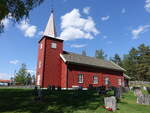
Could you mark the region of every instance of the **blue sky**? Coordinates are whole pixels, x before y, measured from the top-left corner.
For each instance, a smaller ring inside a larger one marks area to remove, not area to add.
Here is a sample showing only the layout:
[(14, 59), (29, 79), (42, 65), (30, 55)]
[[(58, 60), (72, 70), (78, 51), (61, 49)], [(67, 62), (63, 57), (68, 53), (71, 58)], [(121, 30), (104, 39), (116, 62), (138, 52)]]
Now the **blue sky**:
[[(108, 57), (112, 57), (116, 53), (122, 56), (127, 53), (132, 47), (136, 47), (143, 43), (150, 46), (150, 0), (54, 0), (55, 19), (56, 23), (57, 35), (65, 39), (64, 46), (64, 50), (73, 52), (80, 53), (84, 50), (86, 50), (88, 56), (94, 56), (96, 49), (103, 49), (108, 56)], [(41, 34), (44, 30), (50, 15), (51, 7), (51, 0), (45, 0), (41, 5), (31, 11), (29, 20), (24, 20), (17, 24), (13, 24), (11, 21), (11, 15), (9, 18), (5, 18), (2, 22), (6, 25), (4, 33), (0, 35), (0, 53), (1, 51), (0, 60), (0, 79), (7, 79), (11, 77), (15, 70), (19, 68), (21, 63), (26, 63), (29, 70), (34, 72), (36, 67), (37, 59), (37, 52), (38, 41), (41, 37)], [(79, 25), (79, 21), (81, 21)], [(75, 32), (68, 32), (73, 31)]]

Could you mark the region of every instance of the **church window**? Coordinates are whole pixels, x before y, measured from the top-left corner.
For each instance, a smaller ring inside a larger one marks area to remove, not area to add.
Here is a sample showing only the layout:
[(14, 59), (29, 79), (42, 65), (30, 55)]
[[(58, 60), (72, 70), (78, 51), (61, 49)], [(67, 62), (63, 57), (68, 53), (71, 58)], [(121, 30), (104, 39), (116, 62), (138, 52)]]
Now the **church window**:
[(93, 84), (98, 84), (98, 77), (97, 76), (93, 76)]
[(107, 85), (109, 84), (109, 78), (107, 77), (105, 77), (104, 81), (106, 86)]
[(51, 48), (57, 48), (57, 44), (55, 43), (51, 43)]
[(39, 68), (41, 68), (41, 61), (39, 61)]
[(41, 50), (43, 46), (43, 45), (41, 42), (40, 47)]
[(78, 77), (78, 83), (83, 83), (83, 74), (79, 74)]

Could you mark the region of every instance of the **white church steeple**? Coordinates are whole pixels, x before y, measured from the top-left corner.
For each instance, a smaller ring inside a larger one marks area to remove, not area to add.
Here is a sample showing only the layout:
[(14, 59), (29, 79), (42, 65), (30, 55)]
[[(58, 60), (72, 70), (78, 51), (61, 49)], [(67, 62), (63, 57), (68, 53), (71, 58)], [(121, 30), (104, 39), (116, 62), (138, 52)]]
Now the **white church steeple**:
[(56, 34), (55, 23), (54, 16), (54, 12), (52, 9), (51, 14), (48, 21), (47, 25), (43, 34), (43, 36), (48, 36), (49, 37), (56, 38)]

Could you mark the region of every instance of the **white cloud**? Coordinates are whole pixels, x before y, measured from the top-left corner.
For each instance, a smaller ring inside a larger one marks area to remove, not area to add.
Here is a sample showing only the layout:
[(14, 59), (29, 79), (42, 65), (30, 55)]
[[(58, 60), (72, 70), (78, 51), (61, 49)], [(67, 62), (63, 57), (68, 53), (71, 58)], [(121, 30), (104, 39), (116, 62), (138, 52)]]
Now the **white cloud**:
[(11, 77), (11, 75), (6, 73), (0, 73), (0, 79), (3, 80), (9, 80)]
[(23, 32), (24, 32), (24, 36), (27, 37), (34, 37), (37, 31), (37, 27), (33, 25), (31, 25), (28, 23), (29, 22), (24, 20), (22, 21), (21, 22), (18, 26), (19, 29)]
[(110, 16), (103, 16), (105, 17), (101, 17), (102, 22), (103, 21), (105, 21), (109, 20)]
[(95, 23), (92, 18), (93, 17), (83, 18), (82, 18), (78, 9), (73, 9), (71, 12), (67, 13), (63, 16), (61, 18), (61, 27), (62, 31), (60, 35), (60, 37), (64, 40), (68, 40), (83, 39), (93, 39), (93, 37), (97, 35), (98, 33), (99, 35), (99, 31), (96, 29), (95, 24)]
[(9, 14), (3, 19), (1, 20), (3, 21), (1, 21), (5, 27), (5, 28), (9, 27), (10, 23), (11, 25), (11, 21), (12, 17), (11, 14)]
[(82, 48), (87, 46), (87, 44), (73, 44), (69, 47), (76, 48)]
[(19, 60), (12, 60), (8, 62), (11, 64), (15, 64), (15, 65), (19, 63)]
[(145, 0), (145, 4), (144, 9), (145, 7), (146, 11), (150, 13), (150, 0)]
[(138, 39), (139, 37), (139, 35), (143, 34), (143, 33), (148, 31), (150, 27), (150, 25), (143, 25), (145, 26), (140, 26), (136, 29), (133, 29), (131, 32), (133, 36), (133, 39)]
[(83, 8), (83, 13), (88, 15), (90, 11), (90, 7), (87, 7)]
[(121, 12), (122, 14), (126, 13), (126, 9), (124, 7)]
[(6, 28), (7, 28), (10, 23), (10, 20), (7, 18), (6, 18), (1, 21)]
[(31, 74), (34, 74), (35, 76), (36, 71), (34, 70), (28, 69), (27, 72)]
[(39, 31), (38, 34), (38, 35), (42, 36), (40, 35), (43, 35), (43, 31)]

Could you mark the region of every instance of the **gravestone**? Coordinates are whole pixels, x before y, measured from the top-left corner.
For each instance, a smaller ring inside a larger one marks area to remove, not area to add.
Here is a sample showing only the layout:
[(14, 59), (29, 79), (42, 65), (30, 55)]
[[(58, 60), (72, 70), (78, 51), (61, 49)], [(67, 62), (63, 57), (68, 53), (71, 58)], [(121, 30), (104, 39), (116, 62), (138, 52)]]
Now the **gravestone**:
[(146, 87), (147, 90), (150, 95), (150, 87)]
[(128, 88), (130, 87), (123, 87), (121, 89), (123, 94), (124, 93), (128, 93), (130, 89)]
[(150, 95), (147, 95), (143, 94), (142, 96), (138, 96), (137, 99), (137, 103), (139, 104), (150, 105)]
[(147, 87), (143, 86), (143, 90), (147, 91)]
[(134, 89), (134, 95), (138, 97), (142, 96), (143, 95), (141, 89)]
[(121, 97), (121, 88), (114, 88), (114, 96), (116, 97), (117, 101), (119, 101)]
[(109, 110), (115, 111), (117, 109), (116, 98), (113, 96), (109, 97), (105, 97), (104, 100), (105, 108)]

